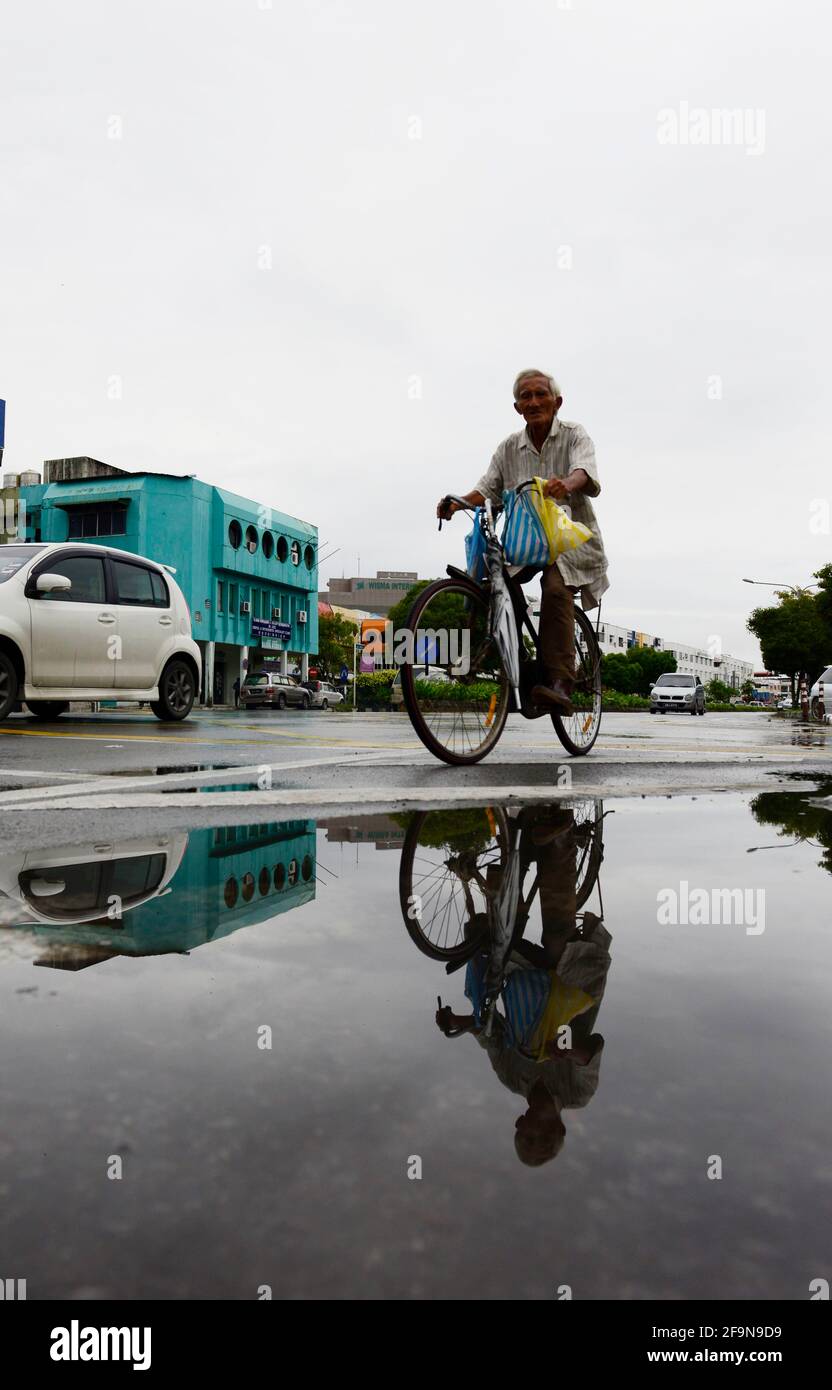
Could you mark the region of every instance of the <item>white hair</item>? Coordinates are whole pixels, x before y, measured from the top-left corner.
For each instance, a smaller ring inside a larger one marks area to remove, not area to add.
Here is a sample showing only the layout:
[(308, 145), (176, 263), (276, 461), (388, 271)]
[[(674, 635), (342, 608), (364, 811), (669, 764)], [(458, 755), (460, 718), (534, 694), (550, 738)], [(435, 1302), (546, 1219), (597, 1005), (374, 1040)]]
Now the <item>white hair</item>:
[(518, 390), (521, 382), (526, 379), (532, 377), (542, 377), (547, 380), (552, 393), (555, 398), (562, 397), (562, 392), (555, 378), (546, 372), (536, 369), (525, 369), (519, 373), (515, 379), (513, 386), (513, 394), (515, 401), (518, 399)]

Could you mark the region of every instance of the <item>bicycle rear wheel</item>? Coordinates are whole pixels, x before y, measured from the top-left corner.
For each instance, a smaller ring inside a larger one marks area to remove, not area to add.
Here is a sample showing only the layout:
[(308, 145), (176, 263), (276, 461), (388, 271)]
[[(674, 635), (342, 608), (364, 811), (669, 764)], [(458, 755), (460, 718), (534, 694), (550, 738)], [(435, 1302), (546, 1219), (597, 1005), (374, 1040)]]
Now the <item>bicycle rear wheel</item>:
[(487, 898), (497, 894), (508, 861), (510, 834), (507, 816), (503, 808), (480, 807), (413, 813), (402, 850), (399, 885), (401, 910), (407, 931), (421, 952), (433, 959), (452, 963), (470, 959), (487, 936)]
[(418, 595), (408, 618), (412, 660), (401, 667), (401, 685), (404, 702), (417, 735), (432, 754), (452, 765), (468, 765), (478, 762), (494, 747), (504, 728), (509, 706), (510, 688), (499, 652), (489, 632), (489, 603), (486, 589), (463, 580), (437, 580)]
[(601, 720), (601, 655), (592, 623), (582, 611), (575, 608), (575, 676), (572, 699), (573, 711), (572, 715), (552, 714), (552, 721), (560, 742), (574, 757), (589, 753), (597, 738)]

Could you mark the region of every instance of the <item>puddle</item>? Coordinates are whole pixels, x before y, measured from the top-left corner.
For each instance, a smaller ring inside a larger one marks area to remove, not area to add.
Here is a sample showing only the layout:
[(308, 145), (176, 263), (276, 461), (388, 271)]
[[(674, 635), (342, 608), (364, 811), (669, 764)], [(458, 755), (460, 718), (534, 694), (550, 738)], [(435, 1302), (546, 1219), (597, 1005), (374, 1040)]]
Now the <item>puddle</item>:
[[(111, 1298), (255, 1298), (266, 1283), (275, 1298), (555, 1298), (566, 1283), (578, 1298), (801, 1299), (830, 1266), (830, 1046), (832, 814), (810, 791), (732, 795), (457, 810), (270, 822), (0, 853), (0, 1005), (7, 1066), (3, 1078), (6, 1123), (0, 1146), (0, 1241), (8, 1267), (26, 1272), (29, 1298), (64, 1298), (85, 1287)], [(122, 1181), (108, 1181), (114, 1155), (122, 1160)]]

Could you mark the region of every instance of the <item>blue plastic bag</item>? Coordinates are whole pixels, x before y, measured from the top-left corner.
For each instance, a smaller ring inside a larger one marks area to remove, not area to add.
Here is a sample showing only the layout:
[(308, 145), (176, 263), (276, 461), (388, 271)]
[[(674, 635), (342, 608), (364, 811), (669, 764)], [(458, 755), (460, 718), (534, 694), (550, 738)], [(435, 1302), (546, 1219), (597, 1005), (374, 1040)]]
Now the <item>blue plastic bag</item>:
[(513, 490), (504, 491), (505, 524), (502, 536), (502, 544), (508, 564), (546, 566), (550, 561), (549, 541), (535, 506), (531, 488), (518, 493)]
[(476, 507), (474, 514), (474, 523), (472, 531), (465, 537), (465, 547), (468, 573), (477, 582), (481, 582), (486, 573), (485, 557), (486, 551), (486, 541), (480, 525), (481, 507)]

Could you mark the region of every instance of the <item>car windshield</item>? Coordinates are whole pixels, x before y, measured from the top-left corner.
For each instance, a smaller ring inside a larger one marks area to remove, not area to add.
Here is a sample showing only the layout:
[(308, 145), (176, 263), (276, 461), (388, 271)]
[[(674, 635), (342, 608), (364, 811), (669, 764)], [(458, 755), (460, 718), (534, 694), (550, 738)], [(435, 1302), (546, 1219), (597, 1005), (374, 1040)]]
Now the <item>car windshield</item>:
[(661, 686), (688, 687), (696, 685), (695, 679), (692, 675), (679, 674), (664, 674), (658, 678), (656, 685)]
[(0, 584), (4, 583), (15, 575), (21, 568), (25, 564), (43, 550), (45, 546), (23, 546), (5, 545), (0, 554)]

